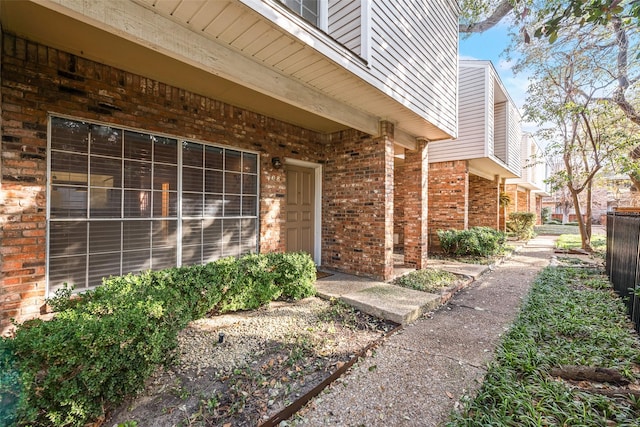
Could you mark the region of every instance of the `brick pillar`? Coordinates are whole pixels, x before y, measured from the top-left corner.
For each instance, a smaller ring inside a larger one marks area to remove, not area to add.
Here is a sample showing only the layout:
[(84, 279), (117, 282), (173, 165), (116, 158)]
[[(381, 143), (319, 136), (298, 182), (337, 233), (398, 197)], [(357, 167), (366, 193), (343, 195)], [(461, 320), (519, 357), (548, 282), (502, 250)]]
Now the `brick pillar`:
[(499, 175), (492, 180), (471, 174), (469, 177), (469, 227), (480, 226), (486, 226), (498, 230), (500, 229), (500, 211), (502, 210), (499, 205), (500, 182)]
[(402, 181), (399, 190), (404, 195), (404, 263), (414, 266), (418, 269), (425, 268), (427, 260), (428, 236), (427, 216), (428, 206), (428, 171), (427, 141), (417, 141), (415, 150), (406, 150)]
[(429, 164), (428, 182), (428, 210), (429, 214), (428, 235), (428, 242), (430, 250), (440, 250), (440, 245), (437, 236), (437, 230), (445, 230), (450, 229), (465, 230), (468, 224), (469, 190), (469, 177), (467, 161), (449, 161)]

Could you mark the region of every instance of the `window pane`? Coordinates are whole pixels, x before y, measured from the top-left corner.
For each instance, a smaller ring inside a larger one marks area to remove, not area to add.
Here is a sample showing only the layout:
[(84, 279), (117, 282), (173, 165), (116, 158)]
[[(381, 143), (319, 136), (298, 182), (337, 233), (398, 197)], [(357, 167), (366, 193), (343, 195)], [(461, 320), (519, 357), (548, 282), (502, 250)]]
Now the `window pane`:
[(121, 221), (98, 221), (89, 223), (89, 253), (110, 252), (120, 252), (121, 248)]
[(125, 158), (150, 161), (152, 158), (152, 136), (148, 134), (129, 131), (124, 131), (125, 154)]
[(203, 170), (194, 168), (184, 167), (183, 170), (183, 191), (198, 192), (203, 192)]
[(157, 220), (152, 222), (153, 230), (153, 238), (152, 247), (157, 248), (163, 247), (168, 248), (173, 248), (177, 247), (177, 220)]
[(177, 262), (176, 248), (163, 248), (161, 249), (153, 249), (152, 252), (151, 268), (155, 270), (163, 269), (175, 266)]
[(119, 253), (104, 254), (90, 255), (89, 260), (88, 286), (92, 287), (102, 285), (102, 278), (107, 278), (111, 276), (120, 276), (120, 260), (121, 254)]
[(92, 188), (90, 191), (90, 217), (97, 218), (95, 217), (121, 218), (121, 198), (122, 190), (118, 189)]
[(241, 213), (241, 200), (240, 196), (231, 196), (225, 196), (224, 211), (224, 216), (239, 216)]
[[(124, 221), (123, 226), (123, 249), (126, 251), (137, 249), (149, 248), (151, 244), (151, 221)], [(123, 256), (126, 260), (127, 255)]]
[(159, 191), (153, 191), (153, 217), (177, 217), (177, 204), (178, 196), (177, 192)]
[(253, 195), (257, 194), (257, 175), (252, 175), (242, 174), (242, 190), (243, 194), (248, 194)]
[(190, 166), (203, 167), (203, 148), (202, 144), (185, 142), (183, 144), (183, 165)]
[(236, 256), (240, 254), (240, 220), (236, 219), (232, 220), (223, 220), (223, 256)]
[(146, 271), (150, 269), (150, 265), (151, 253), (150, 248), (145, 250), (127, 252), (123, 254), (122, 264), (123, 264), (122, 270), (122, 274), (133, 273), (138, 273), (142, 271)]
[(200, 193), (183, 193), (182, 204), (182, 215), (186, 217), (201, 217), (203, 213), (203, 195)]
[(133, 190), (126, 190), (124, 197), (124, 216), (130, 218), (147, 218), (151, 216), (151, 191)]
[(49, 260), (49, 290), (52, 292), (59, 288), (61, 288), (64, 283), (68, 283), (70, 285), (75, 285), (76, 290), (80, 290), (86, 288), (86, 280), (85, 276), (86, 272), (87, 255), (78, 255), (80, 256), (75, 256), (59, 258), (53, 258)]
[(91, 156), (90, 162), (91, 172), (90, 170), (91, 175), (90, 184), (93, 186), (117, 188), (121, 187), (122, 165), (120, 159), (115, 159)]
[(132, 161), (125, 161), (125, 188), (151, 189), (151, 163)]
[(86, 186), (88, 183), (88, 158), (86, 155), (66, 153), (53, 151), (51, 154), (51, 181), (54, 183), (81, 186)]
[(115, 157), (122, 157), (122, 134), (120, 130), (107, 126), (91, 125), (91, 154), (93, 155), (97, 154)]
[(177, 142), (175, 139), (160, 137), (155, 137), (154, 150), (154, 161), (157, 162), (177, 164)]
[(258, 157), (256, 154), (250, 153), (243, 153), (243, 172), (248, 173), (257, 174), (257, 161)]
[(177, 167), (168, 165), (156, 164), (154, 166), (154, 189), (159, 190), (171, 190), (175, 191), (178, 189), (177, 184)]
[(253, 196), (242, 196), (242, 216), (257, 216), (257, 197)]
[(225, 172), (225, 194), (241, 194), (241, 179), (242, 175), (238, 173), (229, 172)]
[(85, 123), (73, 120), (58, 118), (52, 118), (51, 123), (51, 148), (55, 150), (60, 150), (71, 151), (81, 153), (88, 153), (88, 141), (89, 125)]
[(242, 169), (241, 159), (242, 153), (238, 151), (232, 150), (225, 150), (225, 170), (230, 171), (236, 171), (240, 172)]
[(223, 182), (224, 176), (222, 171), (218, 171), (206, 170), (205, 173), (205, 191), (211, 193), (223, 193)]
[(183, 245), (202, 245), (202, 231), (201, 233), (202, 221), (200, 220), (184, 220), (182, 224), (182, 241)]
[(209, 169), (214, 169), (223, 170), (223, 149), (218, 147), (205, 146), (205, 167)]
[(74, 187), (52, 186), (50, 197), (50, 212), (52, 218), (85, 218), (87, 215), (87, 187)]
[(183, 246), (182, 251), (182, 265), (189, 265), (200, 264), (202, 261), (202, 245), (197, 245), (195, 246)]
[(207, 194), (205, 197), (204, 216), (209, 217), (218, 217), (223, 216), (223, 200), (222, 195), (211, 195)]
[(50, 222), (49, 237), (50, 242), (49, 249), (49, 253), (50, 257), (55, 257), (82, 254), (86, 253), (87, 249), (87, 223), (79, 221), (68, 222)]
[(217, 219), (219, 220), (205, 220), (203, 226), (203, 241), (206, 247), (211, 244), (215, 244), (221, 242), (222, 236), (222, 226), (223, 220)]
[(222, 258), (222, 247), (220, 243), (215, 244), (207, 245), (203, 248), (202, 253), (203, 259), (203, 263), (207, 263), (215, 261)]

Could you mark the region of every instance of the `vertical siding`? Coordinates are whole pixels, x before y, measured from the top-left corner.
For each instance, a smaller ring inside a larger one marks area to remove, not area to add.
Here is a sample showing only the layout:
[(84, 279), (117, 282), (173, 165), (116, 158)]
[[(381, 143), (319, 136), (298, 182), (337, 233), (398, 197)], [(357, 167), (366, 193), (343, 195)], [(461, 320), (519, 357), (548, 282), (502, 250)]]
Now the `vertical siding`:
[(361, 1), (343, 0), (329, 0), (328, 7), (328, 33), (337, 41), (355, 53), (362, 56), (361, 45), (362, 30), (361, 17)]
[(429, 144), (429, 162), (434, 163), (444, 161), (469, 159), (485, 157), (485, 140), (487, 133), (487, 102), (486, 98), (487, 94), (486, 77), (487, 72), (485, 67), (467, 67), (461, 66), (459, 81), (459, 112), (458, 139), (454, 141), (433, 142)]
[(502, 102), (494, 105), (494, 145), (492, 154), (505, 163), (507, 163), (507, 130), (508, 110), (508, 106), (507, 102)]
[(377, 84), (384, 92), (452, 135), (456, 135), (457, 101), (456, 92), (458, 40), (458, 14), (457, 7), (453, 1), (440, 1), (406, 0), (404, 1), (373, 1), (371, 15), (371, 73)]
[(521, 126), (521, 120), (519, 112), (515, 105), (510, 102), (508, 104), (508, 127), (509, 135), (508, 133), (507, 160), (506, 162), (508, 169), (518, 175), (522, 174), (522, 167), (523, 167), (521, 159), (520, 149), (522, 137)]
[(487, 116), (486, 121), (487, 125), (486, 140), (486, 149), (485, 156), (492, 155), (495, 151), (495, 113), (494, 109), (495, 95), (495, 81), (493, 77), (493, 73), (488, 68), (486, 77), (487, 81), (486, 93), (487, 97), (486, 102)]

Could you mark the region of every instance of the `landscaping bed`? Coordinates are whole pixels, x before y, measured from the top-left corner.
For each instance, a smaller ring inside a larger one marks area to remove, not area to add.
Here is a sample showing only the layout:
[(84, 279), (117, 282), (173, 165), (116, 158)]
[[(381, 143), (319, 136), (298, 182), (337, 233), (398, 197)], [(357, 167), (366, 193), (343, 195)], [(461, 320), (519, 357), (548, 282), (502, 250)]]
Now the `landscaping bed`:
[[(490, 365), (481, 389), (473, 400), (467, 399), (459, 412), (455, 413), (448, 426), (502, 425), (508, 426), (568, 425), (619, 426), (637, 426), (640, 415), (640, 342), (626, 314), (624, 304), (614, 292), (602, 270), (574, 261), (562, 260), (559, 266), (546, 268), (536, 280), (517, 319), (498, 347), (495, 361)], [(567, 263), (577, 264), (573, 267), (564, 267)]]
[[(169, 426), (178, 425), (189, 426), (212, 425), (255, 426), (267, 420), (320, 383), (369, 345), (379, 340), (397, 325), (369, 316), (335, 301), (327, 301), (313, 297), (294, 302), (275, 302), (253, 311), (208, 317), (194, 321), (179, 333), (175, 362), (167, 368), (158, 369), (148, 381), (143, 392), (127, 401), (111, 414), (105, 425), (140, 425)], [(225, 334), (220, 344), (220, 333)]]

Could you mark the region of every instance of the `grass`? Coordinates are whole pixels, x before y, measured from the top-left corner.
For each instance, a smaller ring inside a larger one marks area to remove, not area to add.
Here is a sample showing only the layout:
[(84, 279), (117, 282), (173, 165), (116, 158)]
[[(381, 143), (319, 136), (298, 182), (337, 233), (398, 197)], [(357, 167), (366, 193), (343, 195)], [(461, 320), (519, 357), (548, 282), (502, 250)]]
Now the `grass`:
[(640, 402), (631, 396), (620, 395), (613, 398), (586, 390), (589, 385), (592, 390), (608, 385), (580, 382), (570, 383), (548, 374), (550, 368), (566, 365), (612, 368), (618, 370), (637, 387), (640, 381), (640, 342), (629, 324), (622, 301), (613, 293), (606, 277), (598, 269), (547, 267), (536, 279), (517, 319), (498, 347), (495, 361), (489, 367), (483, 384), (474, 400), (464, 400), (462, 410), (453, 414), (447, 426), (451, 427), (460, 426), (639, 426)]
[(394, 280), (393, 284), (396, 285), (407, 288), (427, 292), (438, 292), (442, 289), (452, 285), (458, 278), (456, 275), (449, 272), (437, 269), (423, 269), (421, 270), (413, 271)]
[[(564, 249), (575, 249), (581, 247), (581, 238), (579, 234), (561, 234), (556, 241), (556, 247)], [(592, 235), (591, 240), (591, 244), (596, 252), (604, 252), (606, 249), (606, 236), (602, 235)]]
[(550, 235), (573, 234), (579, 234), (579, 230), (578, 226), (574, 225), (562, 225), (547, 224), (543, 225), (539, 225), (534, 227), (535, 233), (539, 235)]

